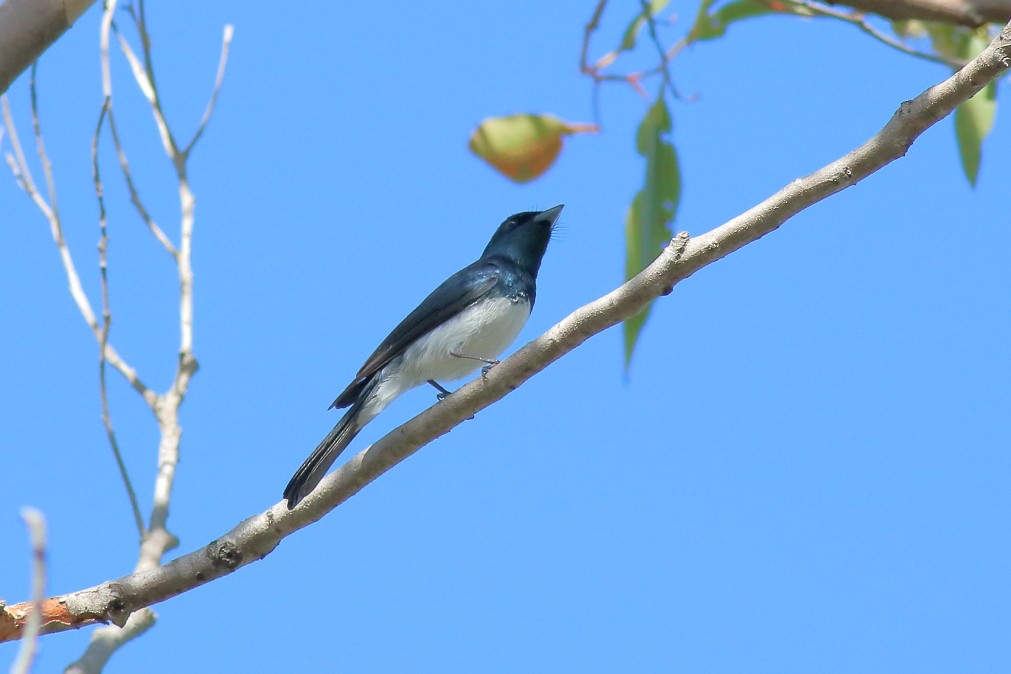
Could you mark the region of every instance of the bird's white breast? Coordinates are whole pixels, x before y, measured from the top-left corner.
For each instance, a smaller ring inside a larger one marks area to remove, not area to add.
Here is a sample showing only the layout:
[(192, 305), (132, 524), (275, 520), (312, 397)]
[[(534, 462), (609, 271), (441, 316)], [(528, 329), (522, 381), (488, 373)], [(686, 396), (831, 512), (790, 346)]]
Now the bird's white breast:
[(516, 338), (530, 315), (530, 302), (526, 299), (513, 300), (504, 297), (481, 300), (418, 339), (378, 373), (379, 383), (360, 412), (359, 421), (362, 426), (405, 392), (423, 384), (428, 380), (449, 381), (464, 377), (485, 364), (480, 360), (456, 357), (450, 354), (456, 353), (482, 359), (496, 359)]
[(403, 357), (402, 376), (407, 380), (413, 380), (419, 384), (428, 379), (443, 380), (452, 380), (464, 377), (485, 364), (479, 360), (456, 357), (450, 354), (455, 353), (482, 359), (496, 359), (517, 337), (530, 315), (530, 302), (524, 298), (514, 300), (504, 297), (497, 297), (477, 302), (416, 341), (407, 349)]

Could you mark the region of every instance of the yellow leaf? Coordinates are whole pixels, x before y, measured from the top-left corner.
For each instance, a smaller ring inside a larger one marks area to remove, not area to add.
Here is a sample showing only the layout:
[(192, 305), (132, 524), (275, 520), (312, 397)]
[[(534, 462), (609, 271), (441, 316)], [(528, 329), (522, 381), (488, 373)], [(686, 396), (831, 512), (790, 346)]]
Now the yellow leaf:
[(469, 144), (470, 150), (486, 161), (507, 177), (522, 184), (541, 176), (554, 162), (562, 148), (564, 136), (580, 133), (595, 133), (600, 129), (594, 124), (578, 124), (569, 123), (549, 114), (517, 114), (503, 117), (495, 117), (484, 119), (471, 136)]

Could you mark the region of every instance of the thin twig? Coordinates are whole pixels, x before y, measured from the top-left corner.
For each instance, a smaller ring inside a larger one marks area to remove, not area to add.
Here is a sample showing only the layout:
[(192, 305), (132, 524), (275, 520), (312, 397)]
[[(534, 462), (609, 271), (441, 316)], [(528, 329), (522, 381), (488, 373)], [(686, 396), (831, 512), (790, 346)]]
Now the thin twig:
[(7, 162), (11, 169), (17, 184), (30, 197), (49, 222), (54, 218), (52, 209), (37, 189), (21, 145), (18, 133), (11, 114), (7, 95), (1, 95), (0, 100), (6, 130), (9, 137), (13, 152), (6, 155)]
[(33, 508), (26, 507), (21, 509), (21, 516), (28, 530), (32, 553), (31, 612), (28, 616), (21, 645), (17, 656), (10, 670), (11, 674), (29, 674), (37, 651), (37, 640), (42, 624), (42, 602), (46, 595), (46, 522), (41, 512)]
[(116, 1), (110, 0), (104, 9), (100, 30), (100, 57), (103, 87), (103, 102), (92, 140), (92, 166), (93, 182), (99, 209), (100, 240), (98, 245), (102, 303), (102, 324), (100, 332), (99, 359), (99, 386), (102, 411), (102, 420), (113, 455), (128, 497), (140, 540), (144, 538), (146, 532), (135, 491), (119, 446), (112, 422), (107, 390), (106, 355), (111, 325), (111, 308), (109, 296), (107, 251), (108, 247), (107, 213), (98, 157), (99, 145), (103, 123), (107, 117), (112, 125), (112, 103), (111, 70), (109, 64), (109, 32)]
[(30, 72), (30, 95), (32, 115), (33, 129), (37, 144), (37, 150), (42, 166), (49, 196), (49, 205), (54, 218), (59, 220), (59, 211), (57, 201), (55, 185), (51, 162), (45, 149), (43, 135), (41, 131), (38, 113), (36, 78), (38, 62), (36, 61), (32, 66)]
[[(641, 95), (646, 96), (642, 81), (661, 74), (666, 84), (677, 97), (669, 70), (669, 64), (693, 39), (690, 34), (681, 38), (665, 51), (658, 39), (655, 23), (648, 0), (640, 0), (644, 18), (648, 21), (651, 38), (660, 53), (660, 62), (652, 68), (624, 73), (604, 73), (602, 69), (615, 62), (619, 54), (618, 50), (607, 53), (591, 66), (587, 60), (590, 37), (597, 28), (603, 3), (599, 4), (593, 16), (585, 29), (580, 58), (580, 71), (592, 78), (594, 83), (593, 104), (596, 112), (600, 84), (604, 82), (618, 82), (632, 86)], [(858, 12), (844, 12), (811, 0), (785, 0), (781, 3), (774, 0), (754, 0), (781, 14), (788, 10), (784, 5), (796, 8), (794, 13), (806, 16), (820, 16), (837, 19), (852, 24), (866, 34), (892, 48), (911, 56), (957, 69), (963, 67), (966, 61), (920, 51), (878, 29), (868, 22), (865, 14)]]
[(579, 52), (579, 71), (588, 75), (592, 75), (592, 68), (587, 60), (589, 53), (589, 41), (593, 34), (601, 25), (601, 18), (604, 14), (604, 9), (608, 4), (608, 0), (598, 0), (586, 24), (582, 29), (582, 46)]
[(599, 0), (590, 19), (584, 27), (584, 32), (580, 55), (580, 69), (582, 73), (593, 75), (595, 67), (589, 65), (588, 60), (588, 54), (590, 42), (593, 34), (598, 28), (602, 15), (608, 0)]
[(173, 258), (177, 258), (178, 252), (175, 246), (164, 232), (157, 224), (144, 204), (132, 176), (127, 156), (120, 139), (112, 108), (110, 106), (108, 114), (108, 122), (112, 140), (117, 154), (118, 161), (130, 195), (130, 200), (147, 227), (154, 237)]
[[(152, 77), (138, 58), (126, 39), (113, 23), (112, 28), (116, 34), (117, 40), (141, 92), (150, 105), (166, 154), (171, 158), (177, 157), (179, 154), (177, 145), (161, 108), (161, 104)], [(147, 38), (142, 36), (142, 43), (147, 43)]]
[(620, 74), (603, 73), (603, 69), (615, 62), (619, 55), (620, 49), (609, 52), (600, 58), (592, 65), (587, 61), (590, 41), (599, 24), (607, 0), (601, 0), (596, 7), (590, 19), (584, 28), (584, 34), (580, 52), (580, 71), (593, 79), (593, 103), (595, 120), (599, 125), (599, 90), (602, 82), (618, 82), (629, 85), (645, 98), (647, 94), (641, 85), (642, 80), (660, 74), (664, 75), (665, 83), (675, 97), (679, 97), (668, 69), (668, 65), (689, 42), (687, 37), (681, 38), (671, 47), (665, 51), (658, 38), (655, 22), (648, 0), (640, 0), (642, 7), (642, 17), (648, 21), (651, 37), (660, 54), (660, 64), (650, 69)]
[(126, 182), (131, 201), (140, 216), (156, 239), (174, 259), (177, 254), (176, 249), (165, 233), (156, 223), (141, 199), (130, 169), (127, 157), (119, 136), (112, 105), (112, 84), (109, 54), (109, 31), (114, 25), (113, 16), (117, 0), (109, 0), (105, 6), (100, 29), (100, 60), (104, 101), (103, 106), (107, 111), (110, 131), (122, 173)]
[(104, 669), (107, 662), (116, 651), (130, 641), (142, 635), (155, 624), (157, 617), (156, 613), (150, 608), (145, 608), (132, 614), (122, 628), (114, 626), (103, 626), (92, 632), (91, 639), (88, 647), (79, 659), (71, 664), (65, 669), (63, 674), (100, 674)]
[(92, 146), (92, 169), (94, 186), (99, 207), (99, 217), (100, 237), (98, 246), (102, 304), (102, 323), (99, 350), (99, 385), (102, 410), (102, 420), (112, 452), (129, 500), (140, 540), (144, 538), (146, 532), (137, 497), (120, 450), (112, 423), (108, 399), (105, 356), (111, 325), (111, 311), (109, 297), (107, 251), (108, 247), (107, 216), (104, 197), (104, 190), (100, 175), (98, 156), (99, 143), (103, 122), (111, 109), (111, 98), (107, 97), (103, 104), (93, 137)]
[(588, 54), (590, 42), (593, 34), (597, 29), (608, 0), (599, 0), (590, 19), (584, 27), (584, 33), (580, 53), (580, 71), (590, 76), (593, 80), (592, 102), (594, 123), (600, 125), (599, 91), (601, 82), (598, 78), (599, 70), (596, 66), (589, 66), (588, 61)]
[(674, 85), (672, 77), (670, 73), (669, 66), (670, 59), (668, 58), (667, 53), (659, 39), (654, 16), (653, 16), (651, 4), (649, 0), (640, 0), (642, 8), (643, 16), (646, 20), (651, 40), (655, 46), (660, 58), (660, 63), (658, 67), (662, 74), (664, 83), (669, 90), (672, 96), (676, 99), (680, 97)]
[[(128, 5), (127, 10), (133, 20), (141, 40), (141, 49), (143, 60), (143, 67), (138, 69), (135, 55), (131, 61), (132, 50), (122, 37), (117, 30), (117, 36), (131, 65), (133, 73), (152, 108), (166, 152), (170, 157), (177, 161), (182, 158), (175, 137), (171, 131), (161, 106), (160, 97), (158, 93), (152, 55), (150, 34), (147, 28), (144, 0), (138, 0), (137, 6)], [(146, 80), (143, 84), (140, 79)]]
[(191, 140), (182, 151), (183, 155), (188, 157), (192, 149), (200, 138), (211, 118), (221, 87), (227, 64), (232, 37), (235, 29), (230, 23), (224, 27), (220, 58), (215, 81), (210, 98), (202, 118)]
[[(865, 14), (858, 12), (846, 12), (809, 0), (783, 0), (789, 5), (802, 8), (814, 15), (840, 20), (855, 26), (863, 32), (890, 47), (908, 55), (935, 63), (939, 63), (953, 68), (957, 70), (965, 65), (967, 61), (924, 52), (914, 49), (902, 41), (892, 37), (871, 25), (867, 20)], [(781, 0), (758, 0), (764, 4), (771, 7)]]

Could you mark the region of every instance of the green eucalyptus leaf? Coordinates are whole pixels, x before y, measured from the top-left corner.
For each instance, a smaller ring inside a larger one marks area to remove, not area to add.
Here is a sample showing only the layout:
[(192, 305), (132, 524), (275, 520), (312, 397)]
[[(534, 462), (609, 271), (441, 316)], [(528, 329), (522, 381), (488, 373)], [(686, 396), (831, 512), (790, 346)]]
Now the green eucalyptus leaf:
[(892, 29), (901, 39), (918, 38), (923, 37), (928, 35), (928, 29), (927, 25), (924, 21), (917, 19), (903, 19), (890, 21)]
[[(617, 50), (619, 52), (626, 51), (634, 48), (639, 34), (648, 17), (644, 7), (632, 21), (623, 33), (622, 40)], [(649, 15), (654, 17), (660, 12), (669, 4), (670, 0), (651, 0), (649, 7)]]
[(992, 82), (972, 98), (962, 104), (956, 109), (955, 116), (956, 135), (963, 169), (971, 185), (975, 188), (981, 162), (983, 141), (992, 129), (996, 110), (996, 83)]
[(698, 11), (695, 24), (689, 33), (689, 42), (708, 40), (722, 37), (730, 24), (745, 19), (769, 14), (775, 11), (766, 5), (752, 0), (738, 0), (722, 6), (714, 12), (710, 13), (709, 9), (713, 4), (712, 0), (701, 4)]
[[(651, 107), (639, 126), (636, 137), (636, 151), (646, 159), (645, 181), (643, 187), (635, 196), (626, 215), (626, 280), (632, 278), (654, 260), (672, 237), (671, 224), (675, 217), (680, 197), (681, 183), (677, 154), (669, 138), (671, 130), (671, 118), (662, 94)], [(650, 312), (648, 308), (624, 322), (624, 361), (627, 372), (636, 342)]]
[(934, 51), (940, 56), (950, 59), (961, 58), (968, 38), (968, 28), (937, 22), (929, 22), (927, 29)]
[[(982, 155), (982, 143), (993, 127), (996, 110), (996, 82), (992, 82), (970, 99), (961, 104), (955, 111), (955, 130), (963, 170), (971, 186), (976, 187)], [(960, 45), (959, 56), (965, 59), (971, 58), (982, 51), (988, 44), (987, 39), (977, 31)]]

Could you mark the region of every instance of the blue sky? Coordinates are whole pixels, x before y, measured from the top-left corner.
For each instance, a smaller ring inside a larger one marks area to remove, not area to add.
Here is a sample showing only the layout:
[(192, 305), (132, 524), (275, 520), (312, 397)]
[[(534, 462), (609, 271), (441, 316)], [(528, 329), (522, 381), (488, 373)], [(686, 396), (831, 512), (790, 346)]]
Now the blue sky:
[[(626, 379), (619, 329), (595, 337), (497, 404), (413, 456), (319, 523), (290, 537), (262, 562), (156, 607), (158, 626), (115, 656), (107, 671), (618, 672), (1006, 672), (1011, 665), (1008, 383), (1011, 379), (1006, 169), (997, 160), (1011, 138), (1000, 111), (975, 191), (962, 177), (950, 118), (925, 134), (905, 158), (681, 284), (654, 308)], [(184, 136), (197, 124), (212, 83), (224, 23), (236, 24), (232, 57), (215, 117), (191, 160), (191, 179), (198, 202), (194, 246), (197, 374), (182, 412), (185, 433), (170, 526), (189, 552), (278, 501), (289, 476), (337, 419), (326, 407), (388, 331), (442, 279), (475, 258), (506, 214), (565, 202), (563, 235), (551, 244), (540, 275), (537, 305), (520, 344), (622, 281), (624, 213), (644, 174), (632, 140), (648, 102), (620, 85), (601, 90), (601, 135), (573, 138), (549, 174), (523, 187), (507, 182), (467, 152), (468, 133), (485, 116), (531, 111), (592, 122), (591, 85), (576, 72), (582, 33), (592, 2), (365, 5), (176, 2), (149, 6), (159, 81), (171, 120)], [(70, 299), (46, 224), (9, 178), (0, 178), (1, 249), (0, 459), (6, 487), (0, 494), (0, 597), (16, 602), (27, 597), (29, 554), (18, 508), (35, 505), (50, 521), (50, 593), (78, 590), (130, 572), (136, 559), (136, 534), (100, 423), (95, 345)], [(685, 184), (677, 228), (701, 234), (865, 141), (901, 103), (945, 76), (944, 68), (890, 51), (845, 24), (766, 17), (735, 26), (724, 40), (693, 46), (673, 66), (678, 88), (697, 99), (671, 105)], [(41, 109), (70, 242), (89, 291), (97, 298), (96, 209), (90, 181), (90, 140), (100, 104), (96, 7), (41, 60)], [(159, 390), (170, 382), (176, 345), (174, 268), (133, 215), (108, 154), (114, 343)], [(144, 195), (166, 229), (175, 219), (174, 186), (148, 116), (120, 58), (115, 69), (119, 119)], [(131, 390), (112, 377), (114, 423), (145, 508), (149, 507), (157, 437), (151, 417)], [(434, 402), (431, 390), (419, 390), (400, 399), (357, 439), (355, 452)], [(44, 638), (37, 672), (59, 672), (86, 646), (89, 630)], [(612, 3), (596, 54), (613, 46), (638, 3)], [(25, 79), (10, 90), (23, 138), (30, 147)], [(2, 645), (0, 659), (12, 661), (16, 646)]]

